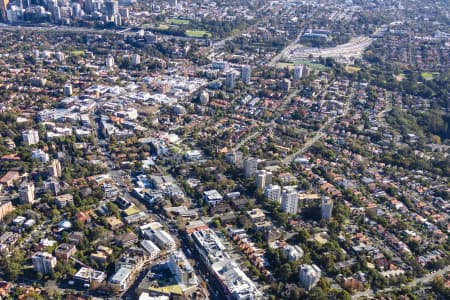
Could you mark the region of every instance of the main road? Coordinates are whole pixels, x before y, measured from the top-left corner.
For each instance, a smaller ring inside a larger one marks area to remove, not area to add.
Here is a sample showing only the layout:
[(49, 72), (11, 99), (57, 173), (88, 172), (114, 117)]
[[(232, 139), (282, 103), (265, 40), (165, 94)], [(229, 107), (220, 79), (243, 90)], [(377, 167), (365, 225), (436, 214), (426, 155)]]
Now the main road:
[[(236, 37), (241, 36), (244, 34), (248, 34), (251, 31), (261, 26), (264, 21), (268, 21), (264, 17), (254, 24), (250, 26), (243, 31), (238, 31), (235, 33), (225, 38), (214, 43), (213, 44), (213, 49), (217, 49), (221, 48), (225, 45), (227, 41), (230, 41)], [(267, 3), (257, 10), (262, 11), (268, 8), (271, 4)], [(277, 7), (277, 10), (275, 14), (274, 12), (274, 15), (278, 14), (281, 9), (281, 7)]]
[[(268, 20), (267, 18), (263, 18), (259, 20), (254, 24), (242, 31), (238, 31), (235, 33), (221, 40), (215, 42), (212, 46), (207, 57), (212, 61), (216, 54), (216, 50), (218, 50), (224, 47), (227, 41), (231, 41), (235, 38), (241, 36), (245, 34), (249, 34), (252, 31), (262, 26), (264, 22)], [(272, 3), (267, 3), (257, 10), (262, 11), (263, 11), (268, 8), (271, 4)], [(274, 15), (278, 15), (282, 7), (278, 6), (273, 14)]]
[(274, 127), (277, 124), (274, 120), (278, 117), (286, 110), (286, 106), (291, 102), (292, 98), (296, 96), (298, 94), (299, 90), (300, 89), (296, 89), (293, 91), (283, 99), (281, 104), (279, 105), (275, 111), (274, 119), (270, 122), (266, 122), (259, 126), (256, 131), (245, 137), (232, 148), (232, 151), (236, 151), (249, 142), (249, 141), (258, 137), (263, 133), (266, 128)]
[(342, 114), (334, 116), (326, 121), (316, 132), (312, 137), (308, 139), (302, 147), (294, 153), (288, 156), (283, 159), (283, 164), (288, 165), (298, 156), (304, 153), (320, 139), (326, 135), (326, 130), (335, 124), (336, 120), (341, 117), (346, 116), (349, 110), (350, 106), (351, 99), (353, 94), (351, 94), (347, 99)]
[(116, 34), (119, 31), (108, 29), (99, 29), (84, 27), (60, 26), (51, 26), (53, 25), (45, 26), (26, 26), (14, 25), (0, 24), (0, 30), (11, 31), (21, 31), (44, 32), (73, 32), (78, 33), (82, 32), (91, 33), (95, 33), (99, 34), (110, 33)]
[(355, 57), (361, 57), (362, 53), (370, 46), (374, 39), (364, 36), (359, 36), (351, 39), (348, 43), (335, 46), (336, 47), (323, 48), (307, 47), (300, 45), (294, 45), (291, 49), (292, 51), (287, 55), (286, 60), (291, 61), (299, 60), (303, 59), (307, 59), (311, 56), (315, 58), (322, 57), (329, 57), (338, 58), (342, 57), (346, 58)]
[[(47, 33), (51, 32), (58, 33), (64, 32), (81, 33), (104, 34), (111, 34), (120, 35), (131, 30), (131, 28), (126, 28), (122, 30), (106, 29), (100, 29), (85, 27), (65, 26), (48, 24), (48, 26), (37, 25), (35, 26), (29, 26), (11, 25), (0, 23), (0, 31), (17, 31), (22, 32), (26, 31)], [(182, 36), (178, 36), (166, 34), (158, 33), (158, 36), (164, 39), (189, 40), (201, 40), (201, 38)]]
[(303, 31), (301, 31), (295, 39), (278, 54), (269, 61), (268, 66), (271, 67), (275, 67), (278, 62), (283, 58), (285, 54), (289, 52), (289, 51), (297, 46)]

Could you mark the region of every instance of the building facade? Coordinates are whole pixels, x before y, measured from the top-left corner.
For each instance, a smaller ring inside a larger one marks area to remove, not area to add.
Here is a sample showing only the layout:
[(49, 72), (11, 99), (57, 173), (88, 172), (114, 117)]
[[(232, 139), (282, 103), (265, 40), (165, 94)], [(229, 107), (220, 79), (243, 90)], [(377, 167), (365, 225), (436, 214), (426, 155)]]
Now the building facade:
[(0, 221), (2, 221), (5, 216), (10, 213), (14, 210), (14, 208), (11, 201), (2, 201), (4, 202), (0, 202)]
[(33, 145), (39, 143), (39, 136), (38, 131), (34, 130), (27, 130), (22, 133), (22, 138), (25, 145)]
[(258, 165), (258, 161), (256, 158), (248, 157), (244, 162), (244, 174), (246, 178), (252, 177), (252, 176), (256, 174)]
[(26, 204), (33, 204), (35, 200), (35, 187), (33, 183), (34, 182), (29, 182), (22, 185), (19, 190), (19, 195), (21, 203)]
[(279, 202), (280, 201), (281, 193), (281, 187), (278, 185), (276, 185), (270, 184), (266, 186), (264, 190), (264, 196), (267, 200)]
[(32, 256), (32, 260), (35, 271), (41, 274), (48, 274), (53, 273), (55, 267), (57, 262), (57, 259), (47, 252), (37, 252)]
[(49, 176), (58, 178), (61, 177), (62, 173), (61, 165), (59, 161), (60, 160), (54, 159), (50, 164), (48, 167), (48, 170)]
[(251, 79), (251, 67), (248, 65), (244, 65), (241, 70), (241, 74), (242, 82), (246, 83), (244, 84), (249, 84)]
[(333, 205), (333, 201), (331, 198), (327, 197), (323, 197), (321, 203), (321, 213), (322, 219), (328, 220), (331, 218), (332, 214)]
[(235, 87), (236, 78), (236, 74), (234, 72), (230, 71), (226, 73), (226, 82), (225, 80), (226, 88), (229, 89), (234, 89)]
[(265, 186), (271, 184), (272, 182), (272, 173), (268, 171), (262, 170), (257, 172), (256, 181), (256, 185), (257, 189), (261, 190), (265, 188)]
[(285, 189), (282, 194), (281, 201), (281, 208), (283, 212), (290, 214), (297, 214), (298, 210), (298, 194), (296, 190), (292, 188), (288, 189)]
[(300, 282), (306, 290), (310, 290), (315, 286), (316, 286), (320, 279), (321, 275), (321, 271), (317, 265), (313, 264), (314, 265), (302, 265), (301, 264), (299, 273), (300, 281)]

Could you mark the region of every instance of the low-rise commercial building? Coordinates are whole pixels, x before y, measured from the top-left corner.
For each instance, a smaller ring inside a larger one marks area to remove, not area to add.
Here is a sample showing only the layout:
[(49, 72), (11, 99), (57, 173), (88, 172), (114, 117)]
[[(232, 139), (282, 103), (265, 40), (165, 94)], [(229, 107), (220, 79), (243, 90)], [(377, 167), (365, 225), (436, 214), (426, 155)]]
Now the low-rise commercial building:
[(142, 240), (140, 244), (143, 249), (147, 252), (151, 260), (153, 260), (159, 257), (161, 251), (152, 241), (148, 240)]
[(81, 267), (73, 277), (74, 280), (79, 282), (83, 284), (89, 284), (90, 289), (97, 288), (103, 283), (103, 282), (106, 278), (106, 274), (104, 272), (85, 267)]
[(262, 293), (259, 291), (254, 283), (225, 252), (226, 248), (214, 232), (210, 229), (194, 231), (190, 236), (196, 250), (200, 256), (203, 262), (208, 268), (210, 272), (222, 287), (222, 295), (229, 299), (262, 299)]
[(109, 281), (109, 285), (113, 291), (117, 292), (121, 292), (126, 290), (129, 286), (133, 279), (133, 275), (132, 277), (133, 272), (132, 267), (128, 266), (124, 266), (120, 268), (119, 268), (110, 279)]
[(174, 251), (170, 253), (169, 258), (169, 267), (172, 273), (176, 277), (177, 283), (181, 286), (183, 290), (187, 290), (191, 287), (197, 287), (199, 282), (196, 276), (193, 268), (182, 251), (178, 250), (179, 251)]

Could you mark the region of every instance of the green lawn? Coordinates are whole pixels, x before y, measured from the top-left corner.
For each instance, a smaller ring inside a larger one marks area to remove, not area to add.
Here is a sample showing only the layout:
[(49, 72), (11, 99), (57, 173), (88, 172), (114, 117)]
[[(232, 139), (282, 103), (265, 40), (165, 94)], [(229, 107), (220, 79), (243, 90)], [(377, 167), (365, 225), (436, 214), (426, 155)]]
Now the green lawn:
[(297, 65), (304, 65), (311, 69), (315, 71), (328, 71), (331, 69), (330, 68), (326, 66), (312, 61), (304, 60), (297, 60), (299, 61), (289, 62), (280, 62), (276, 64), (276, 68), (279, 69), (283, 69), (285, 68), (292, 69)]
[(162, 30), (168, 30), (169, 28), (169, 26), (164, 24), (160, 24), (157, 28), (157, 29)]
[(297, 60), (299, 61), (294, 61), (294, 64), (297, 65), (304, 65), (314, 70), (319, 71), (328, 71), (330, 68), (324, 65), (317, 63), (313, 61), (305, 60)]
[(396, 76), (394, 76), (397, 81), (401, 81), (405, 79), (406, 78), (405, 74), (402, 73)]
[(186, 25), (190, 24), (190, 21), (188, 20), (180, 19), (176, 18), (172, 18), (168, 20), (169, 25), (170, 24), (177, 25)]
[(276, 68), (278, 69), (282, 69), (287, 68), (292, 69), (294, 68), (294, 64), (292, 63), (280, 62), (276, 64)]
[(345, 68), (346, 71), (350, 73), (354, 73), (358, 72), (361, 68), (354, 66), (346, 65)]
[(432, 80), (434, 77), (434, 75), (438, 75), (440, 73), (434, 72), (422, 72), (421, 75), (423, 79), (428, 80)]
[(86, 53), (82, 50), (72, 50), (74, 51), (70, 51), (70, 54), (74, 56), (81, 56), (85, 54)]
[(202, 30), (186, 30), (185, 34), (189, 37), (194, 37), (201, 38), (205, 36), (206, 34), (209, 37), (213, 36), (212, 35), (210, 32)]

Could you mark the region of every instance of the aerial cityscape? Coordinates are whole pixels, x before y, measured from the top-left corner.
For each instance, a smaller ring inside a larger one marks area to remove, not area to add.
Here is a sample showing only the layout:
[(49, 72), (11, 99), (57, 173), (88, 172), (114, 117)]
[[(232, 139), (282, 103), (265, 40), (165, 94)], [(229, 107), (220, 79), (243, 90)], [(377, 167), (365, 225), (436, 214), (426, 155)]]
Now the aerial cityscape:
[(208, 299), (215, 300), (378, 299), (409, 300), (450, 299), (450, 15), (450, 0), (271, 0), (0, 0), (0, 299), (116, 299), (131, 300)]

